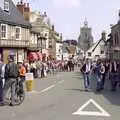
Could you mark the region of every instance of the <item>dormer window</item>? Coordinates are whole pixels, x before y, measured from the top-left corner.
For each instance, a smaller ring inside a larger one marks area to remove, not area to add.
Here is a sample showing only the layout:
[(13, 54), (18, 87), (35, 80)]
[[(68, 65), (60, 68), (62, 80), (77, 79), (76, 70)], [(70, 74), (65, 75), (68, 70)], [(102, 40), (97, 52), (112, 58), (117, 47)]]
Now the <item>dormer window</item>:
[(9, 12), (9, 1), (4, 0), (4, 11)]

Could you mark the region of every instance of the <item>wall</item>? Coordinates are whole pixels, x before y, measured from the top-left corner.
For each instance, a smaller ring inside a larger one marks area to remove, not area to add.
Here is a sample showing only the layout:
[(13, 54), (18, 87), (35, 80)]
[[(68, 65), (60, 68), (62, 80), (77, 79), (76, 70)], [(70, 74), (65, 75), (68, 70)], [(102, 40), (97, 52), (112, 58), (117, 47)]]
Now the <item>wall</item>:
[[(16, 35), (15, 31), (16, 33), (16, 27), (18, 27), (20, 26), (15, 26), (7, 25), (7, 39), (11, 39), (15, 40), (16, 38), (15, 33)], [(21, 29), (21, 40), (29, 40), (29, 38), (30, 34), (29, 29), (23, 28), (20, 27)], [(1, 25), (0, 28), (1, 30)]]

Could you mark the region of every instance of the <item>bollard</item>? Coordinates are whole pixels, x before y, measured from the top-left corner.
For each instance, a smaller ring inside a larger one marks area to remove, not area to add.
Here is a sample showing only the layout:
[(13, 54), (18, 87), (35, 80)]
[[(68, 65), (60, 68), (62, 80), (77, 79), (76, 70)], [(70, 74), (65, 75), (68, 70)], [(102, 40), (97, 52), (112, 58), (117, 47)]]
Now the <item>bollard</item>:
[(34, 88), (34, 78), (33, 80), (34, 76), (33, 78), (33, 73), (26, 73), (25, 77), (26, 81), (26, 88), (27, 92), (32, 92)]

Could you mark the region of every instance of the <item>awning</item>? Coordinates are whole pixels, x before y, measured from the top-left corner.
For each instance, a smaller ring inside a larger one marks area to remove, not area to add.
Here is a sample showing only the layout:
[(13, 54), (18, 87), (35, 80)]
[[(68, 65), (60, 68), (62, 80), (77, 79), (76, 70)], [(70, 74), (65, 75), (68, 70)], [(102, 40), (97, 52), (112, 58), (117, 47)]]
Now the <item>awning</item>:
[(29, 60), (32, 61), (38, 60), (38, 57), (37, 53), (34, 52), (30, 52), (28, 56)]
[(37, 52), (38, 59), (41, 60), (42, 60), (42, 54), (39, 52)]

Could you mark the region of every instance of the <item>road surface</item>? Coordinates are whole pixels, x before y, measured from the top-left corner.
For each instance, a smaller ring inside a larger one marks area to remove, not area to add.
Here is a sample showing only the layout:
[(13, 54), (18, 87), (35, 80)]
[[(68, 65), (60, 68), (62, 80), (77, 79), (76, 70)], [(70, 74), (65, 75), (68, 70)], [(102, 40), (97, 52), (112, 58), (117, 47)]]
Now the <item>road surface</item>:
[(84, 90), (82, 77), (79, 72), (75, 71), (77, 72), (68, 72), (57, 74), (59, 75), (49, 77), (42, 80), (37, 79), (35, 82), (36, 86), (34, 91), (31, 93), (26, 93), (26, 99), (22, 105), (13, 107), (6, 106), (2, 107), (0, 107), (0, 120), (89, 120), (120, 120), (120, 91), (112, 93), (113, 92), (109, 92), (109, 87), (102, 92), (100, 93), (96, 93), (95, 90), (95, 81), (91, 79), (92, 86), (90, 86), (93, 88), (88, 91), (90, 92), (85, 92)]

